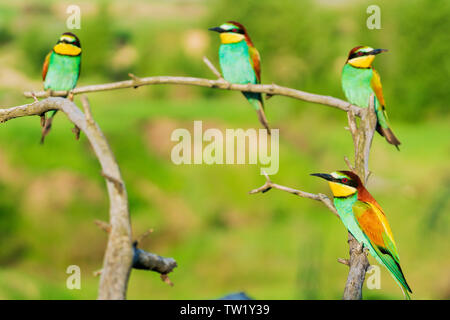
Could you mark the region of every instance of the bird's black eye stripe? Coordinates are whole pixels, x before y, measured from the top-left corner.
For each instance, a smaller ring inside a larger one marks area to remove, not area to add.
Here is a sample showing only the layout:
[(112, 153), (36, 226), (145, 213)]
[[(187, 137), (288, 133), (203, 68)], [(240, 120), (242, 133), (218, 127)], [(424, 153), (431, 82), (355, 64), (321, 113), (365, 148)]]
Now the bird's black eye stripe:
[(244, 30), (240, 29), (235, 28), (237, 29), (233, 29), (231, 30), (235, 33), (241, 34), (245, 34)]
[(352, 59), (358, 57), (364, 56), (366, 53), (359, 51), (361, 52), (356, 52), (352, 53), (349, 57), (349, 59)]

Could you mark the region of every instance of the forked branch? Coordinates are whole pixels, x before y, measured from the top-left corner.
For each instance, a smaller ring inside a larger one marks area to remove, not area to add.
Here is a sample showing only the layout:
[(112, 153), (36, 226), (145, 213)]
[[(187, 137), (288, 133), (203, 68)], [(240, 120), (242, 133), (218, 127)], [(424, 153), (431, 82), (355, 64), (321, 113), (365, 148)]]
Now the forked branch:
[(265, 172), (264, 174), (266, 178), (266, 183), (262, 186), (258, 188), (251, 190), (248, 194), (264, 193), (272, 189), (276, 189), (290, 193), (301, 197), (323, 202), (322, 203), (336, 216), (339, 217), (339, 216), (332, 202), (326, 195), (319, 193), (320, 194), (315, 194), (295, 189), (277, 184), (273, 183)]
[[(370, 150), (376, 126), (377, 120), (374, 108), (374, 96), (372, 95), (369, 102), (369, 107), (365, 109), (361, 109), (360, 116), (360, 125), (358, 126), (354, 110), (348, 110), (348, 119), (349, 129), (352, 135), (355, 153), (355, 165), (351, 164), (346, 156), (344, 159), (349, 169), (358, 174), (366, 184), (369, 174), (368, 166)], [(339, 258), (338, 262), (349, 266), (349, 272), (344, 291), (343, 300), (357, 300), (362, 299), (362, 289), (366, 272), (370, 265), (368, 261), (366, 252), (362, 249), (362, 245), (356, 241), (352, 235), (348, 232), (349, 253), (350, 257), (348, 260)], [(301, 197), (321, 201), (326, 205), (330, 211), (339, 217), (335, 208), (331, 200), (326, 196), (322, 194), (314, 194), (283, 186), (273, 183), (266, 174), (266, 183), (262, 186), (251, 191), (250, 194), (260, 193), (264, 193), (273, 188), (294, 194)]]
[(329, 96), (314, 94), (303, 91), (281, 86), (274, 84), (232, 84), (224, 80), (217, 70), (207, 58), (204, 58), (204, 62), (213, 73), (217, 76), (217, 80), (191, 77), (163, 76), (145, 77), (138, 77), (132, 74), (128, 75), (132, 79), (118, 82), (78, 87), (69, 92), (65, 91), (51, 91), (25, 92), (24, 95), (29, 98), (45, 98), (50, 96), (59, 97), (66, 97), (69, 93), (75, 95), (96, 92), (130, 88), (137, 88), (141, 86), (163, 84), (184, 85), (197, 86), (218, 89), (261, 93), (265, 93), (272, 96), (277, 95), (284, 96), (300, 100), (323, 105), (339, 109), (347, 112), (351, 110), (355, 115), (359, 116), (361, 108), (353, 105), (343, 100)]

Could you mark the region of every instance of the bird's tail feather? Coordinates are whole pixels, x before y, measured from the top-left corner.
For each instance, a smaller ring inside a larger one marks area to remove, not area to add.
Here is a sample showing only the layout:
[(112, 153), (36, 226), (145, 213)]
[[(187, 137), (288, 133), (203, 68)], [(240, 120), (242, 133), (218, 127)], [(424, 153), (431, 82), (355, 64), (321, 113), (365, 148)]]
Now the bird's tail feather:
[(378, 248), (374, 248), (377, 253), (380, 260), (390, 272), (390, 273), (402, 290), (406, 300), (410, 300), (410, 296), (408, 292), (413, 293), (407, 282), (405, 278), (402, 270), (399, 263), (389, 254), (381, 252)]
[(58, 110), (52, 110), (51, 113), (50, 117), (47, 118), (44, 123), (42, 130), (41, 138), (40, 143), (43, 144), (45, 140), (45, 138), (51, 130), (52, 124), (53, 119)]
[(398, 147), (401, 143), (396, 137), (392, 131), (389, 127), (385, 128), (384, 128), (379, 124), (377, 124), (377, 130), (387, 141), (389, 143), (393, 145), (399, 150), (399, 147)]
[(261, 94), (259, 93), (244, 92), (243, 94), (248, 100), (257, 112), (259, 121), (263, 125), (270, 135), (271, 133), (270, 127), (264, 111), (264, 106)]

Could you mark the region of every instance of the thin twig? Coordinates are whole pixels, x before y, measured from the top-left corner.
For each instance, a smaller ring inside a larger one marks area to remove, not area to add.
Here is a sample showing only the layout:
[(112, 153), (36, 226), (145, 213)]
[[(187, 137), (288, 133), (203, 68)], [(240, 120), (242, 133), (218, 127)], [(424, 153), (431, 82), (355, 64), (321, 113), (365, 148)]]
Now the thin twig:
[(119, 193), (122, 193), (124, 190), (124, 186), (122, 181), (109, 175), (104, 172), (102, 172), (101, 175), (106, 179), (114, 184), (114, 185), (117, 189)]
[(332, 202), (326, 195), (322, 194), (315, 194), (291, 188), (273, 183), (270, 179), (268, 175), (264, 172), (265, 177), (266, 181), (264, 185), (258, 188), (251, 190), (248, 194), (264, 193), (272, 189), (276, 189), (290, 193), (301, 197), (323, 202), (322, 203), (336, 216), (339, 217), (339, 216)]
[(212, 72), (216, 75), (218, 79), (222, 79), (223, 81), (223, 78), (221, 74), (217, 69), (205, 55), (203, 58), (203, 61)]
[(348, 259), (338, 258), (337, 261), (342, 264), (349, 266), (350, 266), (350, 263)]
[(355, 169), (351, 163), (347, 156), (345, 156), (344, 159), (345, 162), (350, 171), (354, 171)]
[(81, 100), (85, 116), (88, 123), (92, 125), (94, 122), (90, 105), (89, 101), (86, 95), (82, 95), (81, 98)]
[(107, 233), (110, 233), (111, 231), (111, 225), (108, 223), (104, 221), (99, 220), (95, 220), (94, 223), (101, 229)]

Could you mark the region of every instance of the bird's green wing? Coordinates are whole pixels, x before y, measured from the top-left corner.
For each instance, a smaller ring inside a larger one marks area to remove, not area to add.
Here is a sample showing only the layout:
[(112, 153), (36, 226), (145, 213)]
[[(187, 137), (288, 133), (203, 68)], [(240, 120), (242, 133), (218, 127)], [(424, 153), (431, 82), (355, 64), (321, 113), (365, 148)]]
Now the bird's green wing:
[[(402, 271), (396, 245), (388, 222), (384, 213), (379, 205), (368, 202), (357, 200), (353, 205), (352, 209), (359, 226), (368, 239), (377, 256), (377, 257), (386, 267), (403, 288), (410, 292), (412, 291), (407, 283)], [(406, 294), (408, 293), (404, 290)]]

